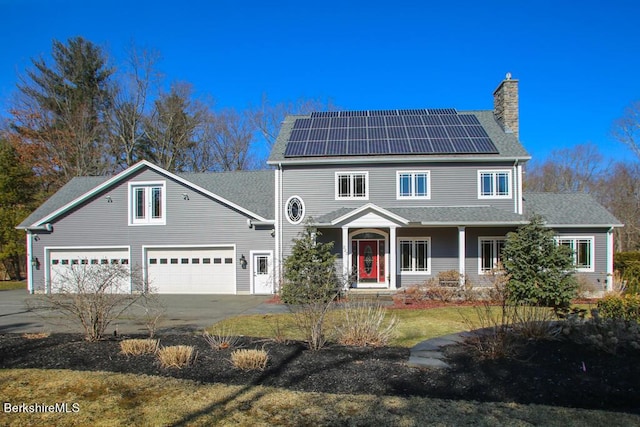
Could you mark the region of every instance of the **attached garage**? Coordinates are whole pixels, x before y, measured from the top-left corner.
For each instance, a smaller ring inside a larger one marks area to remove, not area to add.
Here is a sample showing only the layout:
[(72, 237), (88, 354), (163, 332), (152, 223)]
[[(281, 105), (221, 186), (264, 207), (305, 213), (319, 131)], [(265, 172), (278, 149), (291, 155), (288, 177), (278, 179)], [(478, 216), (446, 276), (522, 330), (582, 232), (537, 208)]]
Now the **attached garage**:
[(147, 275), (150, 289), (154, 292), (165, 294), (236, 294), (236, 271), (235, 248), (231, 246), (223, 246), (221, 247), (197, 247), (145, 248)]
[[(47, 267), (46, 272), (46, 280), (48, 284), (48, 291), (54, 293), (63, 291), (72, 292), (77, 289), (78, 283), (86, 283), (85, 291), (92, 290), (100, 279), (96, 279), (96, 271), (105, 270), (104, 265), (117, 265), (126, 266), (126, 270), (130, 273), (130, 255), (128, 247), (110, 248), (46, 248)], [(131, 291), (130, 279), (124, 279), (113, 284), (112, 290), (122, 293)]]

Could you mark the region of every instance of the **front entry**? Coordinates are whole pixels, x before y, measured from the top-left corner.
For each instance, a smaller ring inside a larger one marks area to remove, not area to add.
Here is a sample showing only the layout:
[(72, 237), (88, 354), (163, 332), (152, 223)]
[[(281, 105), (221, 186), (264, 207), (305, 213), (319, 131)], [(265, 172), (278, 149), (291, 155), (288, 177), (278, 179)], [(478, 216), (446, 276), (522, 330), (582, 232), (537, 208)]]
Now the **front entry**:
[(377, 282), (379, 273), (378, 241), (373, 240), (371, 241), (358, 241), (358, 278), (360, 282)]

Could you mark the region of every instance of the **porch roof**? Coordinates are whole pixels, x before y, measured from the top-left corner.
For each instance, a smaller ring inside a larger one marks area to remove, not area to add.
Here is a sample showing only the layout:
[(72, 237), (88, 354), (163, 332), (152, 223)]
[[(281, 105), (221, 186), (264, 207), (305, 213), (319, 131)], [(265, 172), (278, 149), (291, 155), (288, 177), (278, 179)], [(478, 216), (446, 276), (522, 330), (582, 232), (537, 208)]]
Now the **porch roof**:
[[(520, 225), (527, 222), (524, 216), (489, 206), (453, 206), (449, 207), (425, 207), (381, 208), (407, 220), (410, 224), (419, 225), (446, 226), (460, 226), (471, 225), (484, 226), (507, 225)], [(341, 208), (317, 218), (315, 222), (317, 226), (321, 226), (336, 225), (336, 220), (345, 216), (359, 208)]]

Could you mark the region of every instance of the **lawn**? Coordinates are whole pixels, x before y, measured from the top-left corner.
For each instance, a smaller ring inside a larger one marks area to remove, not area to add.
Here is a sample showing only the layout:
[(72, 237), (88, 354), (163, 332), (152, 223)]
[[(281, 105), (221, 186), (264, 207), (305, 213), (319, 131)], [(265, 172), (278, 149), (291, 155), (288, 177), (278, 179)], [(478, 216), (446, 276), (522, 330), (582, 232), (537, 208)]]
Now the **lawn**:
[(10, 290), (21, 289), (25, 289), (26, 291), (26, 286), (27, 286), (25, 281), (0, 281), (0, 291)]

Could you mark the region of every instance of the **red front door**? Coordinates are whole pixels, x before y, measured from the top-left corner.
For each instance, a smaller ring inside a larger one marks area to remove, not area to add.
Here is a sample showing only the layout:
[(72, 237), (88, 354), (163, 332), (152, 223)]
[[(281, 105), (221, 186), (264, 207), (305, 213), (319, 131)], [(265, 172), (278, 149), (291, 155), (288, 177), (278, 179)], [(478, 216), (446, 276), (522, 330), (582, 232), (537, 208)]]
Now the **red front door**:
[(359, 241), (358, 256), (358, 277), (360, 281), (378, 281), (378, 241)]

